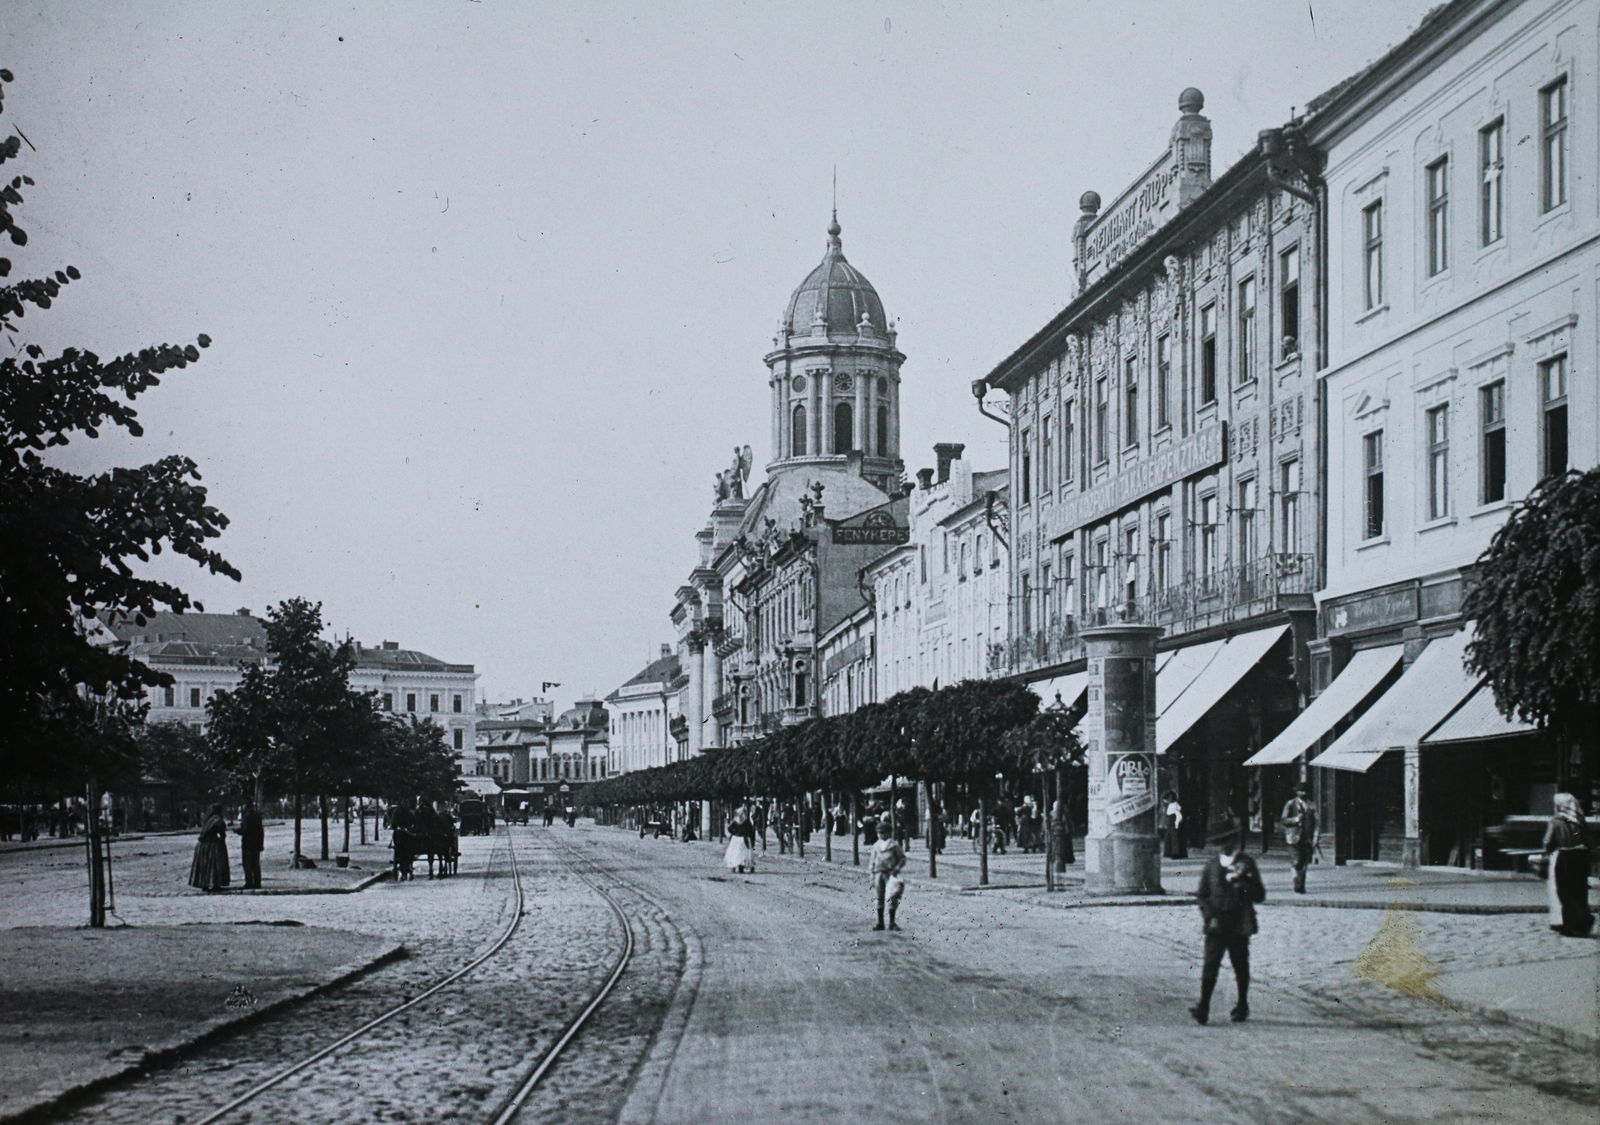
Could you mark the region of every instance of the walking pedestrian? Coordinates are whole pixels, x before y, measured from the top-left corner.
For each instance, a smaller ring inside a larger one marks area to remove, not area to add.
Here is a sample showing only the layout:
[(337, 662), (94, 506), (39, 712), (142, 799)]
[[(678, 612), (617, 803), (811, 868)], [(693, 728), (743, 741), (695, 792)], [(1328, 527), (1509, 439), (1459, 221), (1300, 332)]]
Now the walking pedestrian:
[(1588, 904), (1588, 878), (1590, 869), (1589, 830), (1577, 799), (1572, 793), (1560, 792), (1553, 797), (1554, 812), (1549, 821), (1543, 843), (1543, 853), (1548, 869), (1546, 873), (1550, 928), (1565, 936), (1586, 936), (1593, 930), (1595, 918)]
[(1257, 865), (1244, 851), (1244, 825), (1230, 816), (1213, 842), (1219, 846), (1219, 854), (1207, 859), (1196, 895), (1204, 925), (1204, 955), (1199, 1002), (1189, 1012), (1202, 1026), (1208, 1022), (1210, 1004), (1225, 951), (1233, 968), (1237, 987), (1237, 1001), (1229, 1016), (1235, 1023), (1248, 1019), (1249, 939), (1258, 929), (1254, 906), (1266, 897)]
[(1164, 845), (1164, 858), (1177, 859), (1187, 858), (1186, 845), (1182, 834), (1183, 810), (1175, 792), (1169, 790), (1164, 796), (1162, 814), (1162, 834)]
[(215, 804), (203, 824), (194, 852), (188, 884), (208, 892), (227, 887), (231, 881), (226, 844), (227, 824), (222, 804)]
[(260, 889), (262, 884), (260, 855), (264, 847), (264, 826), (262, 816), (252, 802), (247, 802), (241, 817), (240, 827), (236, 831), (240, 837), (241, 861), (244, 873), (244, 889)]
[(724, 863), (731, 872), (744, 873), (748, 870), (753, 873), (753, 847), (754, 831), (744, 806), (740, 806), (733, 815), (728, 828), (729, 842), (725, 852)]
[(1316, 839), (1316, 810), (1306, 799), (1306, 787), (1302, 782), (1294, 786), (1294, 795), (1284, 806), (1280, 819), (1285, 827), (1286, 842), (1290, 849), (1294, 872), (1293, 891), (1298, 894), (1306, 894), (1307, 869), (1311, 863)]
[(904, 881), (900, 874), (906, 863), (906, 853), (893, 835), (889, 816), (884, 815), (878, 825), (878, 834), (870, 855), (869, 873), (874, 887), (877, 917), (874, 930), (885, 930), (885, 908), (889, 909), (887, 929), (895, 931), (901, 930), (896, 921), (896, 915), (904, 890)]

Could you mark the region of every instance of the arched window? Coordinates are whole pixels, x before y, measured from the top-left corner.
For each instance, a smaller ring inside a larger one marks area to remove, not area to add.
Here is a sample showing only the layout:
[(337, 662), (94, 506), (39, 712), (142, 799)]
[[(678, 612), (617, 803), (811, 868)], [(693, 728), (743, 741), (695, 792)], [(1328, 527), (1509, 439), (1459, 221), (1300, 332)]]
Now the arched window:
[(886, 406), (879, 406), (877, 410), (877, 456), (882, 457), (889, 457), (889, 414)]
[(802, 456), (806, 455), (807, 435), (806, 410), (804, 405), (796, 405), (792, 412), (791, 437), (791, 456)]
[(853, 448), (853, 405), (848, 402), (839, 402), (834, 409), (834, 440), (833, 451), (837, 454), (849, 453)]

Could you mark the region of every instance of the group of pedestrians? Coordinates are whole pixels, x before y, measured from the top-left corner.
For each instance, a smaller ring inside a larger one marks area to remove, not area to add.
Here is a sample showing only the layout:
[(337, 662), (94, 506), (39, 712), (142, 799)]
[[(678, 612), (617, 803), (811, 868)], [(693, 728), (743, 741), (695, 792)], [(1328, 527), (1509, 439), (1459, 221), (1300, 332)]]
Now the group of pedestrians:
[[(224, 805), (214, 803), (204, 821), (194, 851), (188, 884), (209, 893), (224, 889), (231, 885), (230, 863), (227, 845), (228, 823)], [(262, 885), (260, 856), (264, 848), (264, 826), (261, 814), (252, 803), (247, 803), (235, 833), (240, 837), (241, 863), (244, 875), (244, 889), (259, 889)]]

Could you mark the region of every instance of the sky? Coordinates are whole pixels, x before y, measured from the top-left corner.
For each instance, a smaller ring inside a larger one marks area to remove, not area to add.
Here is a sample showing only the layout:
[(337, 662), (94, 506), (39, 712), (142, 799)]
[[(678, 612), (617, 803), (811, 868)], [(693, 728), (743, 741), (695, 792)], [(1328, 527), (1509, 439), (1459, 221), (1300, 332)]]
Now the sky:
[(405, 646), (477, 668), (482, 699), (530, 698), (549, 680), (559, 703), (616, 688), (676, 636), (668, 616), (733, 446), (754, 446), (758, 476), (771, 451), (764, 356), (788, 296), (823, 255), (835, 171), (845, 254), (878, 288), (904, 353), (901, 429), (908, 476), (931, 461), (934, 441), (961, 441), (979, 470), (1005, 464), (1005, 430), (978, 415), (968, 389), (1071, 299), (1071, 231), (1084, 190), (1111, 199), (1166, 147), (1182, 88), (1200, 87), (1214, 131), (1213, 174), (1221, 174), (1268, 128), (1402, 39), (1432, 4), (1410, 0), (863, 4), (614, 3), (107, 4), (11, 1), (0, 8), (0, 66), (10, 68), (0, 138), (20, 128), (31, 144), (13, 168), (37, 180), (15, 212), (31, 241), (9, 255), (23, 278), (74, 264), (83, 274), (47, 312), (28, 312), (18, 342), (114, 354), (209, 333), (213, 347), (138, 402), (146, 437), (75, 441), (58, 459), (79, 472), (188, 454), (231, 524), (216, 545), (244, 574), (239, 584), (163, 555), (149, 572), (178, 582), (213, 611), (263, 608), (295, 595), (320, 601), (336, 635)]

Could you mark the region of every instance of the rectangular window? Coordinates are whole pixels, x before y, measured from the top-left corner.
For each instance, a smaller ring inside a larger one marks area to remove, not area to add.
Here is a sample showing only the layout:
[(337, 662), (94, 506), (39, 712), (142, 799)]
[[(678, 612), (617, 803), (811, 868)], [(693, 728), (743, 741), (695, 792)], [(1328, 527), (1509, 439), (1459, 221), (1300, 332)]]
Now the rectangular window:
[(1447, 404), (1428, 409), (1425, 416), (1427, 443), (1428, 520), (1437, 520), (1449, 515), (1448, 461), (1449, 457), (1449, 409)]
[(1041, 563), (1039, 592), (1040, 606), (1040, 617), (1041, 627), (1048, 629), (1053, 624), (1052, 585), (1052, 571), (1049, 562)]
[(1568, 467), (1567, 357), (1562, 355), (1540, 364), (1540, 386), (1543, 405), (1543, 470), (1546, 477), (1565, 473)]
[(1280, 328), (1280, 357), (1285, 359), (1300, 352), (1300, 304), (1299, 300), (1300, 268), (1299, 252), (1297, 246), (1284, 251), (1279, 260), (1280, 295), (1279, 300)]
[(201, 707), (201, 702), (202, 690), (199, 688), (191, 688), (189, 694), (189, 706), (193, 709), (197, 709)]
[(1216, 335), (1216, 308), (1213, 303), (1202, 309), (1200, 316), (1200, 404), (1204, 405), (1216, 401), (1217, 352)]
[(1061, 611), (1069, 620), (1079, 612), (1076, 600), (1075, 571), (1075, 559), (1072, 554), (1063, 555), (1061, 575), (1063, 588), (1061, 603)]
[(175, 708), (175, 688), (171, 686), (163, 688), (163, 705), (168, 708)]
[(1503, 381), (1479, 389), (1481, 432), (1481, 503), (1488, 504), (1504, 501), (1506, 493), (1506, 443), (1505, 388)]
[(1547, 212), (1565, 203), (1567, 198), (1567, 79), (1563, 77), (1542, 90), (1540, 94), (1542, 146), (1541, 151), (1542, 210)]
[(413, 693), (406, 694), (406, 708), (407, 712), (415, 712), (417, 709), (417, 696)]
[(920, 582), (926, 584), (928, 580), (927, 549), (925, 545), (919, 545), (918, 551), (919, 559), (919, 566)]
[(1170, 403), (1171, 369), (1170, 336), (1164, 335), (1156, 340), (1155, 396), (1156, 424), (1157, 430), (1170, 426)]
[(1479, 131), (1480, 193), (1480, 241), (1483, 246), (1491, 245), (1503, 236), (1504, 143), (1505, 125), (1503, 117)]
[(430, 712), (438, 712), (440, 709), (440, 697), (436, 694), (432, 694), (430, 697)]
[(1068, 399), (1063, 408), (1062, 443), (1062, 458), (1061, 479), (1064, 484), (1074, 481), (1075, 471), (1075, 400)]
[(1054, 446), (1053, 417), (1046, 415), (1041, 419), (1041, 450), (1039, 482), (1042, 494), (1048, 495), (1053, 483), (1051, 476), (1055, 453)]
[(1153, 577), (1156, 589), (1164, 589), (1170, 585), (1172, 577), (1171, 564), (1171, 514), (1160, 514), (1156, 519), (1155, 569)]
[(1138, 362), (1136, 356), (1127, 358), (1125, 365), (1124, 388), (1124, 447), (1136, 444), (1139, 439), (1138, 412)]
[(1105, 463), (1108, 459), (1109, 437), (1108, 433), (1109, 423), (1108, 380), (1103, 376), (1095, 380), (1095, 413), (1094, 424), (1095, 460), (1096, 464)]
[(1028, 504), (1031, 500), (1031, 430), (1025, 428), (1021, 433), (1020, 466), (1020, 496), (1022, 504)]
[(942, 573), (948, 574), (950, 569), (950, 559), (949, 536), (948, 532), (941, 533), (942, 555)]
[(973, 554), (973, 567), (972, 572), (975, 576), (982, 573), (985, 542), (984, 535), (978, 534), (975, 539)]
[(1282, 542), (1284, 551), (1290, 553), (1298, 553), (1300, 540), (1300, 511), (1301, 467), (1298, 458), (1281, 463), (1279, 470)]
[(1383, 536), (1385, 523), (1384, 503), (1383, 430), (1378, 430), (1363, 437), (1363, 459), (1365, 478), (1364, 507), (1364, 539), (1375, 539)]
[(463, 749), (463, 731), (459, 729), (453, 731), (453, 748), (458, 751)]
[(1254, 278), (1247, 278), (1238, 284), (1238, 383), (1243, 384), (1254, 378), (1253, 363), (1256, 341), (1255, 321), (1256, 305), (1256, 291)]
[(1031, 579), (1027, 573), (1023, 573), (1020, 577), (1019, 595), (1020, 599), (1020, 617), (1021, 633), (1026, 636), (1032, 633), (1032, 596)]
[(1448, 217), (1449, 203), (1448, 180), (1448, 157), (1442, 157), (1426, 167), (1426, 179), (1428, 218), (1428, 274), (1433, 277), (1448, 269)]
[(1239, 561), (1244, 562), (1256, 559), (1258, 550), (1257, 517), (1257, 483), (1253, 478), (1242, 482), (1238, 486), (1238, 535)]
[(1383, 204), (1381, 200), (1368, 206), (1362, 213), (1364, 308), (1368, 310), (1379, 308), (1383, 303), (1383, 275), (1382, 262), (1383, 240)]
[(393, 711), (393, 693), (386, 693), (382, 695), (382, 711)]
[(1139, 560), (1139, 530), (1137, 526), (1124, 528), (1124, 571), (1123, 575), (1125, 604), (1131, 606), (1136, 604), (1138, 599)]
[(1219, 567), (1218, 542), (1217, 497), (1213, 494), (1201, 498), (1199, 504), (1199, 556), (1197, 560), (1200, 577), (1208, 583), (1216, 576)]

